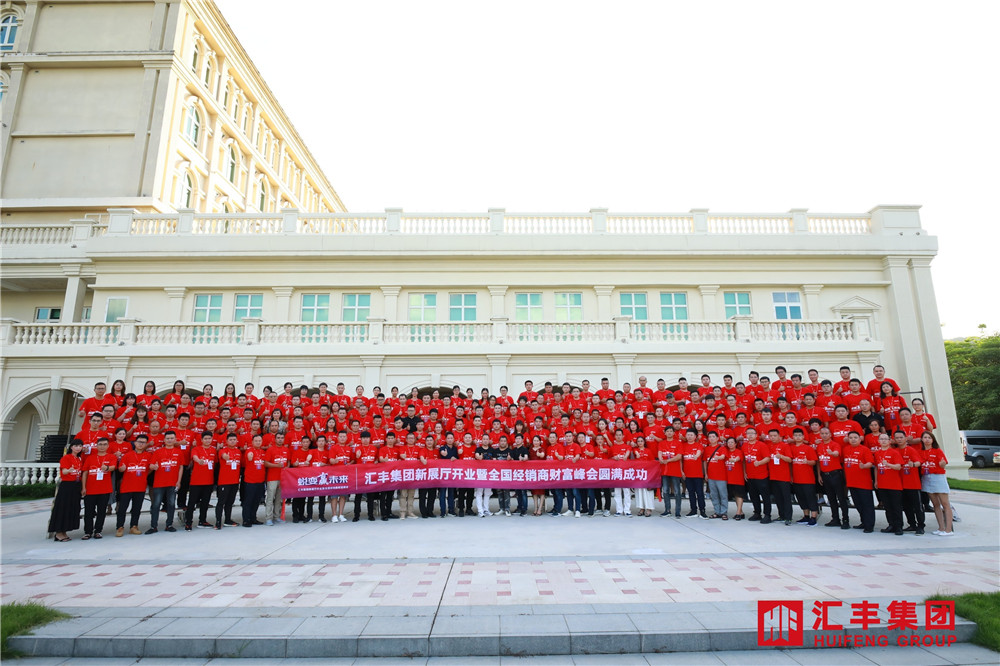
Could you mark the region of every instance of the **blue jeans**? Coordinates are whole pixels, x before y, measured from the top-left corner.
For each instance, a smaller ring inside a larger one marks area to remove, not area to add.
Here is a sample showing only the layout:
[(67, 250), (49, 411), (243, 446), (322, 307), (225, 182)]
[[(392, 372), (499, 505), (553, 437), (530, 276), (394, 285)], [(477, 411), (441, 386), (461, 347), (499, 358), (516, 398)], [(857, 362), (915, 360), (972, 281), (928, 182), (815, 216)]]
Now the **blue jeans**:
[(441, 488), (439, 491), (439, 503), (441, 515), (446, 515), (447, 512), (454, 513), (455, 511), (455, 488)]
[(663, 498), (666, 513), (671, 513), (671, 499), (670, 494), (672, 494), (675, 504), (674, 514), (678, 516), (681, 514), (682, 488), (682, 477), (666, 476), (661, 476), (661, 491)]
[(557, 514), (562, 513), (563, 499), (565, 495), (566, 491), (562, 489), (553, 489), (552, 491), (554, 502), (552, 513)]
[(515, 491), (516, 495), (517, 505), (517, 512), (521, 513), (526, 512), (528, 507), (528, 503), (527, 490), (522, 489)]
[(727, 514), (728, 508), (728, 495), (727, 482), (723, 480), (716, 480), (708, 479), (709, 494), (712, 504), (714, 513), (721, 516)]
[(510, 511), (510, 491), (507, 489), (497, 489), (497, 493), (499, 506), (499, 511)]
[(168, 487), (154, 487), (151, 492), (151, 504), (150, 508), (151, 528), (157, 529), (159, 516), (161, 505), (165, 505), (166, 517), (166, 527), (171, 527), (173, 524), (176, 505), (176, 489), (173, 485)]

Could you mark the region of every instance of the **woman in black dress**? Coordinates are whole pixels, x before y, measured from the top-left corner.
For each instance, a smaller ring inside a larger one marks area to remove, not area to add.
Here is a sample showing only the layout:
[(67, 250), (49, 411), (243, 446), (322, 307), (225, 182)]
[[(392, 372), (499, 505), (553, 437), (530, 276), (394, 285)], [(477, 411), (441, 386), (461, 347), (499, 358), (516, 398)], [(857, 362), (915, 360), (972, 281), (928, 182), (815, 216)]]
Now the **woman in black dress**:
[(83, 443), (80, 439), (74, 438), (69, 445), (67, 453), (62, 457), (59, 464), (60, 480), (58, 484), (48, 527), (48, 533), (54, 533), (55, 541), (66, 542), (71, 540), (67, 533), (80, 528), (81, 478), (83, 466), (81, 456)]

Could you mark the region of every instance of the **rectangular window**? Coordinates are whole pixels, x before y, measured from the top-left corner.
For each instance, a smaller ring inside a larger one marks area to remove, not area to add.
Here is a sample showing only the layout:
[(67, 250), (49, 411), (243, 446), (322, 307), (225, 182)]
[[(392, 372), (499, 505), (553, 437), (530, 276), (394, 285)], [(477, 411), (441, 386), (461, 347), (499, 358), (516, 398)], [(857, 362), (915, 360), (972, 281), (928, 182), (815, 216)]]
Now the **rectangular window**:
[(302, 300), (300, 320), (304, 322), (325, 322), (329, 321), (330, 294), (302, 294)]
[(449, 321), (455, 322), (472, 321), (476, 320), (476, 293), (461, 293), (459, 294), (450, 294), (449, 299)]
[(728, 319), (738, 315), (751, 315), (750, 296), (750, 292), (724, 292), (725, 317)]
[(578, 292), (557, 292), (555, 295), (555, 317), (556, 321), (583, 321), (582, 293)]
[(35, 312), (35, 322), (59, 322), (61, 315), (61, 307), (38, 307)]
[(412, 322), (432, 322), (436, 320), (436, 294), (432, 293), (418, 293), (409, 295), (408, 308), (408, 320)]
[(127, 315), (128, 298), (107, 298), (105, 317), (105, 323), (117, 323), (118, 319)]
[(630, 316), (635, 320), (648, 320), (647, 294), (643, 292), (622, 292), (620, 295), (621, 316)]
[(347, 322), (366, 322), (370, 314), (370, 294), (344, 294), (343, 299), (342, 321)]
[(802, 320), (801, 296), (799, 292), (773, 292), (772, 295), (775, 312), (775, 318), (778, 320)]
[(258, 293), (256, 294), (236, 294), (234, 314), (234, 322), (240, 322), (246, 318), (262, 318), (262, 312), (263, 294)]
[(82, 310), (81, 318), (81, 322), (85, 323), (89, 323), (91, 318), (92, 306), (85, 306)]
[(193, 321), (197, 323), (212, 323), (221, 321), (222, 305), (222, 294), (196, 294), (195, 299)]
[(542, 293), (538, 292), (515, 293), (515, 321), (543, 321)]
[(688, 320), (687, 296), (685, 292), (660, 292), (661, 319), (667, 321)]

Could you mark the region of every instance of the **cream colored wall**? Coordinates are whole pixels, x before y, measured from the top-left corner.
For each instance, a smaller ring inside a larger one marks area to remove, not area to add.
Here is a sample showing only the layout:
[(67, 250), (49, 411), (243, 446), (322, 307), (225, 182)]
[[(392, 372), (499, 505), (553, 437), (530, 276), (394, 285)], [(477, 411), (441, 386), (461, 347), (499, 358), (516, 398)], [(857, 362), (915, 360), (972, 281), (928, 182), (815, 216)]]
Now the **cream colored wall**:
[(34, 52), (130, 51), (148, 49), (154, 2), (61, 3), (39, 2), (38, 24), (33, 46)]
[(72, 68), (31, 70), (25, 79), (20, 111), (15, 120), (14, 132), (73, 132), (101, 130), (115, 132), (133, 132), (142, 89), (143, 72), (141, 68), (126, 67), (120, 68), (86, 69)]
[(33, 405), (29, 403), (22, 408), (14, 419), (14, 426), (10, 436), (5, 441), (7, 447), (0, 454), (0, 460), (35, 460), (37, 442), (32, 442), (30, 436), (32, 419), (38, 417), (37, 411)]
[[(20, 292), (4, 290), (0, 299), (0, 311), (3, 317), (11, 318), (26, 322), (34, 321), (36, 307), (49, 307), (62, 308), (64, 299), (64, 292), (50, 291), (34, 291)], [(87, 301), (85, 305), (91, 305)]]
[(132, 136), (114, 136), (60, 137), (48, 136), (17, 141), (11, 147), (6, 177), (4, 179), (4, 191), (20, 198), (45, 198), (53, 194), (53, 183), (58, 183), (58, 191), (62, 197), (124, 197), (133, 195), (133, 177), (130, 170), (133, 141)]

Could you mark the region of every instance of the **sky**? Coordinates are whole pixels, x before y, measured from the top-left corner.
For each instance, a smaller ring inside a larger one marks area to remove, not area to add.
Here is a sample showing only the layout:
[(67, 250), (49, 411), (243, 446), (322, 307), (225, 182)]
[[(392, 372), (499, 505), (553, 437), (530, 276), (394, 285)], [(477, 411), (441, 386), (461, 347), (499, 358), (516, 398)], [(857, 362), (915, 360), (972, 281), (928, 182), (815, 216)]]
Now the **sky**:
[(413, 212), (482, 212), (497, 206), (512, 212), (584, 212), (599, 206), (618, 212), (685, 212), (696, 207), (721, 212), (787, 212), (791, 207), (829, 213), (863, 213), (880, 204), (918, 204), (924, 228), (939, 239), (940, 252), (931, 266), (945, 339), (1000, 330), (1000, 298), (987, 282), (988, 267), (1000, 259), (1000, 105), (1000, 4), (994, 0), (960, 2), (615, 2), (565, 1), (445, 2), (216, 0), (220, 8), (346, 206), (351, 212), (378, 212), (392, 206)]

